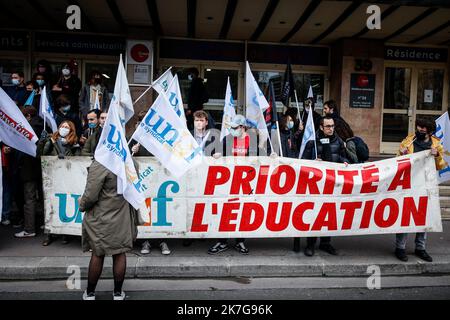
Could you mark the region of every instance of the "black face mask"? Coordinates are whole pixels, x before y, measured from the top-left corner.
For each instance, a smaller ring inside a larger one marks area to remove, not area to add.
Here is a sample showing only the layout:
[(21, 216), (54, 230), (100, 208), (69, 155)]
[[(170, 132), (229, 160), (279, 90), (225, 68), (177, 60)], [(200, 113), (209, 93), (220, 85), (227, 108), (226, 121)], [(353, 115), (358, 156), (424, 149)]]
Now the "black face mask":
[(415, 135), (417, 140), (420, 141), (424, 141), (426, 137), (426, 133), (421, 133), (423, 132), (416, 131)]

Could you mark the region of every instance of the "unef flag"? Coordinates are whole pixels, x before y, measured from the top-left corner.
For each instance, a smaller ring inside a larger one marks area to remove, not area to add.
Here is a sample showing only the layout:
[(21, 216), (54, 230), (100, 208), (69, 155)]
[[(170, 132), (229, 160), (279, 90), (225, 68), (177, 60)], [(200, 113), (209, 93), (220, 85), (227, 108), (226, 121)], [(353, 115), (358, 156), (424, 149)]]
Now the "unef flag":
[(133, 139), (142, 145), (158, 159), (165, 168), (171, 172), (171, 174), (177, 178), (181, 177), (186, 171), (201, 163), (202, 153), (202, 146), (199, 146), (197, 142), (191, 134), (183, 121), (176, 113), (170, 105), (168, 100), (165, 94), (160, 94), (157, 98), (136, 130), (130, 140)]
[(120, 59), (119, 63), (114, 90), (114, 94), (112, 98), (110, 108), (114, 103), (118, 103), (120, 107), (118, 110), (123, 128), (127, 122), (133, 117), (134, 113), (134, 109), (131, 96), (124, 66), (122, 60), (122, 55), (120, 55)]
[(7, 145), (15, 149), (35, 157), (36, 155), (36, 143), (39, 139), (29, 123), (15, 103), (6, 93), (1, 87), (0, 89), (0, 141), (3, 141)]
[(252, 74), (249, 65), (248, 61), (246, 61), (246, 114), (247, 122), (252, 126), (258, 129), (262, 139), (261, 140), (265, 141), (269, 136), (266, 124), (263, 113), (267, 108), (268, 110), (269, 105)]
[(444, 149), (444, 153), (443, 157), (447, 164), (447, 167), (439, 171), (439, 178), (438, 176), (439, 184), (450, 180), (450, 124), (449, 113), (447, 112), (440, 117), (436, 120), (436, 137), (440, 138), (440, 142)]
[(94, 158), (109, 170), (117, 175), (117, 190), (118, 194), (123, 194), (123, 196), (135, 209), (139, 209), (140, 206), (145, 200), (141, 183), (136, 171), (126, 139), (124, 130), (118, 112), (120, 108), (116, 99), (115, 103), (111, 103), (105, 125), (104, 125), (99, 142), (95, 151)]
[[(299, 157), (301, 160), (307, 142), (312, 140), (315, 142), (316, 138), (314, 125), (313, 116), (313, 112), (312, 108), (308, 111), (308, 116), (302, 141)], [(316, 159), (317, 157), (317, 146), (315, 149), (316, 155)]]
[(41, 96), (39, 112), (39, 116), (43, 119), (44, 119), (44, 131), (45, 129), (45, 125), (47, 122), (51, 124), (50, 125), (52, 132), (56, 132), (58, 129), (54, 116), (53, 112), (48, 100), (46, 88), (45, 85), (41, 92)]
[(152, 88), (160, 94), (167, 91), (174, 78), (174, 77), (171, 72), (171, 67), (165, 71), (159, 78), (152, 83)]
[(168, 89), (165, 93), (167, 98), (168, 98), (170, 104), (173, 108), (177, 115), (186, 123), (186, 119), (184, 111), (184, 107), (177, 74), (176, 74), (168, 88)]
[(234, 103), (234, 99), (233, 98), (230, 84), (229, 77), (228, 76), (226, 91), (224, 107), (224, 112), (222, 120), (222, 123), (220, 139), (222, 141), (224, 140), (222, 139), (230, 133), (230, 124), (233, 118), (236, 114)]

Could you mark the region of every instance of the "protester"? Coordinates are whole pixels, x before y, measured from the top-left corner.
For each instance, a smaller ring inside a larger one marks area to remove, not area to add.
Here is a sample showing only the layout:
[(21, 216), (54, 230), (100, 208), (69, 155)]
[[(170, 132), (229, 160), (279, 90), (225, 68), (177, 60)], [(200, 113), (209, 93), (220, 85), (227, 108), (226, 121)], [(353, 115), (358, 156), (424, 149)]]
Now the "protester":
[(79, 96), (81, 88), (81, 81), (77, 76), (72, 74), (73, 69), (67, 64), (62, 67), (61, 75), (59, 79), (55, 85), (53, 86), (52, 91), (53, 101), (56, 101), (61, 94), (65, 94), (69, 98), (72, 110), (78, 114), (79, 110)]
[(16, 104), (17, 105), (21, 107), (23, 106), (26, 100), (26, 87), (24, 83), (24, 73), (22, 72), (12, 72), (11, 74), (11, 78), (12, 86), (6, 86), (3, 88), (4, 90), (8, 95)]
[(64, 121), (69, 120), (75, 125), (77, 138), (83, 134), (81, 121), (78, 115), (79, 114), (72, 109), (70, 98), (66, 94), (62, 94), (56, 99), (55, 110), (55, 121), (58, 126)]
[[(415, 153), (426, 150), (430, 150), (435, 159), (436, 170), (441, 170), (447, 166), (447, 164), (443, 158), (444, 150), (439, 139), (433, 136), (436, 128), (435, 123), (427, 120), (418, 118), (416, 121), (416, 129), (415, 133), (408, 135), (401, 143), (397, 155), (398, 156)], [(427, 236), (426, 232), (417, 232), (415, 240), (415, 255), (421, 259), (429, 262), (433, 261), (432, 257), (426, 252), (426, 240)], [(407, 233), (396, 234), (395, 252), (395, 256), (400, 260), (405, 262), (409, 260), (406, 254), (406, 249)]]
[[(208, 134), (209, 130), (207, 129), (209, 121), (208, 120), (208, 115), (204, 110), (199, 110), (194, 112), (193, 116), (194, 120), (194, 129), (190, 131), (192, 135), (197, 142), (199, 146), (202, 146), (203, 151), (207, 150), (209, 145), (213, 142), (213, 136), (209, 135), (206, 141), (204, 140)], [(206, 156), (212, 156), (214, 151), (210, 151), (209, 154), (203, 154)]]
[(294, 128), (295, 124), (294, 120), (288, 115), (286, 114), (281, 117), (279, 122), (280, 128), (281, 147), (282, 149), (283, 157), (292, 158), (298, 158), (299, 150), (297, 146), (299, 141), (295, 138)]
[(101, 135), (102, 127), (100, 127), (100, 117), (101, 113), (98, 109), (94, 109), (89, 111), (87, 115), (88, 127), (84, 132), (80, 140), (80, 145), (84, 145), (83, 146), (81, 153), (82, 156), (93, 156)]
[(199, 77), (199, 72), (197, 68), (190, 68), (188, 78), (191, 83), (188, 94), (187, 109), (185, 114), (187, 119), (188, 127), (191, 131), (193, 128), (193, 114), (198, 110), (203, 110), (203, 104), (209, 101), (209, 100), (206, 88), (204, 84), (204, 80)]
[(2, 214), (1, 225), (7, 226), (11, 224), (10, 217), (12, 201), (12, 196), (13, 184), (11, 166), (15, 164), (11, 164), (11, 157), (13, 149), (2, 142), (0, 142), (1, 154), (2, 176), (3, 198), (2, 199), (2, 209), (1, 216)]
[[(129, 142), (129, 147), (134, 157), (135, 156), (147, 156), (145, 157), (153, 156), (147, 149), (143, 147), (133, 139)], [(167, 243), (164, 239), (152, 239), (155, 240), (161, 251), (162, 255), (170, 255), (171, 251)], [(150, 240), (137, 241), (141, 246), (141, 254), (149, 254), (151, 249), (151, 244)], [(144, 118), (148, 111), (143, 110), (138, 113), (138, 118), (135, 124), (135, 130)], [(126, 139), (129, 140), (130, 138)]]
[(30, 104), (29, 102), (28, 105), (35, 107), (37, 111), (38, 110), (40, 105), (40, 91), (39, 87), (37, 83), (33, 81), (27, 81), (25, 84), (26, 89), (26, 93), (24, 106), (27, 106), (27, 104), (28, 100), (34, 92), (34, 96)]
[[(45, 156), (58, 156), (58, 158), (63, 159), (66, 157), (75, 156), (79, 156), (81, 152), (80, 146), (79, 146), (74, 124), (70, 121), (66, 120), (59, 125), (58, 131), (52, 134), (49, 138), (44, 136), (40, 142), (40, 146), (41, 154)], [(47, 231), (46, 232), (46, 237), (42, 243), (43, 246), (48, 246), (54, 240), (54, 236)], [(63, 234), (62, 239), (62, 243), (67, 245), (70, 241), (70, 237)]]
[(346, 128), (350, 128), (350, 126), (342, 117), (340, 113), (339, 108), (337, 104), (334, 100), (327, 100), (323, 105), (323, 115), (326, 116), (333, 118), (335, 125), (335, 129), (341, 132), (341, 130), (346, 130)]
[[(38, 199), (38, 190), (41, 183), (41, 166), (39, 154), (35, 157), (28, 155), (15, 149), (14, 156), (14, 161), (17, 166), (17, 177), (20, 183), (16, 185), (14, 192), (16, 195), (15, 199), (19, 210), (23, 212), (24, 226), (24, 230), (15, 234), (15, 238), (21, 238), (36, 237), (36, 232), (35, 225), (37, 212), (41, 211), (42, 203), (42, 199)], [(40, 136), (43, 130), (43, 121), (37, 114), (37, 110), (31, 106), (27, 106), (21, 111), (29, 122), (36, 135)]]
[(109, 96), (108, 89), (102, 84), (103, 76), (98, 70), (94, 70), (90, 73), (89, 80), (87, 83), (82, 89), (79, 99), (79, 107), (81, 116), (84, 120), (89, 110), (95, 109), (95, 105), (97, 96), (98, 94), (99, 106), (101, 111), (106, 111), (109, 105)]
[(95, 160), (89, 168), (85, 192), (79, 200), (79, 210), (85, 213), (82, 225), (82, 246), (84, 252), (92, 250), (91, 258), (88, 271), (88, 279), (87, 288), (83, 295), (83, 300), (95, 300), (95, 290), (102, 272), (105, 255), (112, 255), (113, 261), (114, 288), (113, 295), (113, 300), (125, 300), (125, 294), (122, 289), (125, 277), (126, 267), (126, 252), (133, 249), (133, 243), (137, 235), (137, 228), (136, 213), (134, 209), (123, 197), (117, 193), (117, 176)]
[[(249, 156), (250, 150), (250, 136), (247, 132), (247, 123), (246, 118), (242, 115), (237, 114), (233, 118), (230, 124), (230, 133), (232, 137), (231, 156)], [(211, 254), (216, 254), (224, 251), (229, 248), (228, 239), (220, 239), (216, 244), (209, 248), (208, 253)], [(248, 248), (244, 244), (245, 239), (236, 239), (235, 249), (242, 254), (248, 254), (249, 252)], [(223, 155), (219, 153), (214, 154), (214, 158), (218, 159)], [(226, 136), (224, 141), (229, 140)], [(225, 148), (225, 153), (227, 152), (227, 148)]]
[(340, 127), (335, 127), (335, 131), (338, 136), (345, 142), (345, 145), (347, 157), (350, 163), (359, 163), (360, 161), (358, 158), (356, 143), (355, 138), (353, 131), (350, 127), (345, 121)]
[[(328, 116), (326, 116), (320, 120), (319, 129), (316, 133), (316, 140), (311, 140), (307, 142), (302, 158), (302, 159), (317, 160), (348, 164), (344, 142), (335, 134), (334, 127), (335, 129), (334, 119)], [(332, 255), (337, 255), (337, 251), (331, 244), (331, 237), (321, 237), (319, 248), (320, 249)], [(306, 256), (313, 256), (315, 251), (315, 244), (317, 240), (317, 237), (307, 238), (307, 245), (304, 252)]]
[(37, 73), (42, 75), (46, 82), (46, 85), (50, 88), (51, 88), (53, 83), (54, 83), (54, 76), (52, 68), (50, 62), (44, 59), (45, 60), (39, 60), (37, 63), (36, 69)]
[(102, 127), (103, 127), (106, 121), (107, 115), (107, 111), (103, 110), (100, 115), (99, 122), (99, 126)]
[[(35, 99), (39, 99), (37, 100), (40, 104), (40, 99), (42, 92), (43, 91), (45, 87), (47, 99), (51, 107), (52, 106), (54, 101), (53, 101), (50, 88), (48, 84), (48, 80), (46, 79), (46, 75), (42, 73), (35, 73), (32, 78), (32, 81), (36, 83), (38, 86), (38, 88)], [(37, 109), (39, 110), (39, 105), (37, 105)]]

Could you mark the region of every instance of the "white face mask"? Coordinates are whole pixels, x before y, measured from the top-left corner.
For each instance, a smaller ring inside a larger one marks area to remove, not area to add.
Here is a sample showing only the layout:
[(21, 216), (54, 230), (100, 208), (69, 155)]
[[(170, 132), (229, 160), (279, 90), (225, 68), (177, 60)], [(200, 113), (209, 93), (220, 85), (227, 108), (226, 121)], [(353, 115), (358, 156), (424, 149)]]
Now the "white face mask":
[(62, 69), (62, 74), (65, 76), (69, 76), (70, 74), (70, 69)]
[(191, 81), (193, 80), (193, 75), (191, 74), (188, 75), (188, 80)]
[(65, 128), (59, 128), (59, 134), (61, 137), (65, 137), (69, 134), (70, 130), (71, 129)]
[(240, 128), (235, 128), (237, 129), (230, 128), (230, 133), (233, 137), (237, 137), (238, 138), (242, 136), (242, 129)]

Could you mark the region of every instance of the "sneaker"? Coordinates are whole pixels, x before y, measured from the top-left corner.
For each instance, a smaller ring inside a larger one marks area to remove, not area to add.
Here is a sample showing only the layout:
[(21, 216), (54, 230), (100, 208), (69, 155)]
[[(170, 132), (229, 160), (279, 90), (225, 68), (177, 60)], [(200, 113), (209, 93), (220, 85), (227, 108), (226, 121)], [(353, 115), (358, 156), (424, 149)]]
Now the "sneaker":
[(229, 247), (227, 243), (223, 243), (219, 241), (215, 245), (208, 249), (208, 254), (215, 254), (228, 250)]
[(415, 255), (423, 260), (424, 260), (428, 262), (432, 262), (433, 260), (431, 256), (424, 250), (415, 249)]
[(171, 253), (171, 252), (166, 242), (161, 242), (160, 245), (161, 253), (164, 255), (170, 255)]
[(140, 253), (143, 254), (149, 254), (151, 249), (151, 247), (149, 241), (145, 241), (142, 246)]
[(330, 244), (320, 244), (319, 247), (319, 249), (328, 253), (332, 255), (336, 255), (338, 254), (335, 248)]
[(13, 235), (17, 238), (21, 238), (34, 237), (36, 236), (36, 233), (29, 233), (25, 231), (22, 231)]
[(397, 248), (395, 250), (395, 256), (400, 260), (404, 262), (407, 262), (408, 260), (408, 256), (406, 254), (405, 249), (401, 249)]
[(85, 290), (82, 297), (83, 300), (96, 300), (95, 294), (96, 293), (92, 292), (88, 294), (87, 295), (87, 291)]
[(239, 253), (247, 255), (249, 252), (248, 248), (245, 246), (244, 242), (238, 242), (234, 247)]
[(125, 298), (126, 296), (124, 291), (120, 292), (121, 293), (117, 292), (114, 292), (113, 295), (113, 300), (116, 301), (116, 300), (119, 301), (125, 300)]
[(2, 220), (1, 223), (3, 226), (7, 226), (11, 224), (11, 221), (8, 219), (4, 219), (6, 220)]

